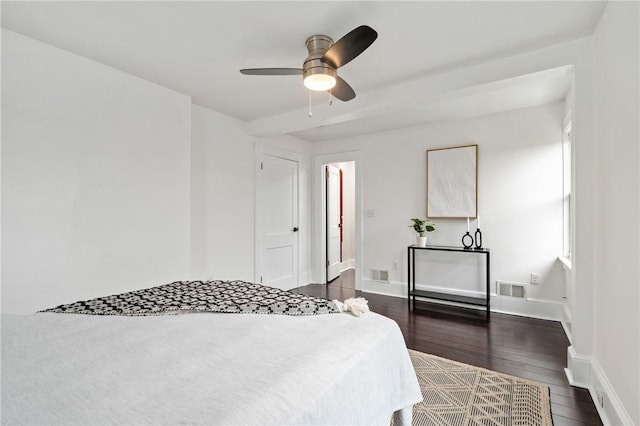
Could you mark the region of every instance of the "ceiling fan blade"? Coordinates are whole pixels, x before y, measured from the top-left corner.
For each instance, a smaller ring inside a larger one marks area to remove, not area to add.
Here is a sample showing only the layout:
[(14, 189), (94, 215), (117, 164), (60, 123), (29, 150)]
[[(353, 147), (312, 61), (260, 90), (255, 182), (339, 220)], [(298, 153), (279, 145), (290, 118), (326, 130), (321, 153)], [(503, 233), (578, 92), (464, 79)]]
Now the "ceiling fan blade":
[(241, 69), (240, 72), (246, 75), (264, 75), (268, 76), (289, 75), (302, 75), (303, 71), (302, 69), (294, 68), (255, 68), (253, 69)]
[(343, 66), (358, 56), (372, 44), (377, 39), (377, 32), (368, 26), (364, 25), (356, 28), (340, 39), (329, 48), (322, 57), (322, 61), (336, 68)]
[(340, 100), (345, 102), (355, 98), (356, 94), (352, 87), (344, 80), (340, 77), (336, 75), (336, 84), (331, 91), (332, 95)]

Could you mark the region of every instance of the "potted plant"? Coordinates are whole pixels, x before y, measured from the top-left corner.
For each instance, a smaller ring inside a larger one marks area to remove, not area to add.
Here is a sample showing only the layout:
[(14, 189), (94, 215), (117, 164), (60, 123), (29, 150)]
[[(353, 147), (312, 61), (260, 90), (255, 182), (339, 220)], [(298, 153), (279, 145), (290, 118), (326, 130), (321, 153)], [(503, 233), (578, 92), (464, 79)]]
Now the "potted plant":
[(414, 218), (409, 219), (414, 223), (408, 226), (415, 230), (418, 233), (416, 241), (416, 245), (421, 247), (425, 247), (427, 239), (425, 233), (435, 231), (435, 224), (428, 219)]

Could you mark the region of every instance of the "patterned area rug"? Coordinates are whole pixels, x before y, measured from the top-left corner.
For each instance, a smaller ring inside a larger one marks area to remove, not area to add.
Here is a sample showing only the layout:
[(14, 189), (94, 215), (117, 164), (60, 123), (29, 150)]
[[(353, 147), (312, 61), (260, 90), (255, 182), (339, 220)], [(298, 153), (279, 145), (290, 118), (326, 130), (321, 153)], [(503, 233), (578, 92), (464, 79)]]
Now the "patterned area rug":
[(409, 349), (411, 359), (419, 381), (424, 400), (413, 408), (413, 426), (444, 426), (483, 425), (543, 426), (553, 425), (550, 406), (549, 388), (543, 384), (449, 360)]
[(81, 314), (138, 316), (153, 315), (165, 315), (198, 312), (296, 315), (314, 315), (340, 312), (335, 303), (324, 299), (294, 293), (262, 285), (240, 281), (180, 281), (151, 288), (62, 305), (41, 312), (47, 312)]

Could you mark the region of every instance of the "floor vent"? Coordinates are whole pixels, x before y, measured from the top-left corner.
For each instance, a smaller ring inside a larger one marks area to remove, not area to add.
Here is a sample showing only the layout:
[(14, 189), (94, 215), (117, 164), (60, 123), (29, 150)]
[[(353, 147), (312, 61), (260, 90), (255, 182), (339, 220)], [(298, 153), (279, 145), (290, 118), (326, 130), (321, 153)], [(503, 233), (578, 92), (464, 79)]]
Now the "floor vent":
[(526, 299), (526, 285), (524, 284), (512, 283), (500, 281), (497, 281), (497, 292), (499, 296), (514, 297), (512, 298)]
[(389, 271), (387, 270), (372, 269), (371, 272), (371, 280), (376, 281), (385, 282), (389, 282)]

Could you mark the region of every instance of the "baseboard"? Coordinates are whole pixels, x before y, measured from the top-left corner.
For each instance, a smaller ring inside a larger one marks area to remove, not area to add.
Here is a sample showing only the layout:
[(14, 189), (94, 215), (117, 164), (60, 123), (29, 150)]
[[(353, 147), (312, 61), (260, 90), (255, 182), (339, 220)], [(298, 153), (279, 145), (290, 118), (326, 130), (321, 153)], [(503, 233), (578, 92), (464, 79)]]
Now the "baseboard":
[(592, 382), (589, 391), (602, 421), (604, 425), (630, 425), (634, 424), (629, 414), (626, 410), (603, 370), (597, 360), (593, 359), (591, 364), (592, 376)]
[(529, 298), (526, 300), (508, 297), (496, 296), (498, 297), (492, 297), (491, 301), (492, 311), (502, 313), (540, 319), (556, 321), (561, 321), (562, 317), (562, 304), (559, 302), (541, 299), (537, 299)]
[(572, 346), (567, 347), (567, 367), (565, 372), (570, 385), (588, 389), (591, 382), (591, 357), (578, 354)]
[(571, 313), (567, 304), (566, 301), (562, 303), (562, 315), (561, 324), (568, 339), (571, 344), (572, 342), (572, 318)]
[(314, 282), (312, 279), (312, 275), (311, 273), (307, 271), (302, 273), (301, 278), (299, 285), (299, 286), (303, 286)]
[(583, 355), (577, 354), (571, 345), (567, 352), (567, 362), (568, 366), (565, 370), (569, 383), (573, 386), (586, 388), (589, 392), (599, 415), (604, 425), (630, 425), (634, 424), (629, 414), (622, 403), (601, 366), (597, 360), (592, 357)]
[(395, 297), (407, 297), (407, 288), (406, 283), (394, 282), (384, 282), (371, 280), (370, 278), (362, 278), (362, 291), (372, 293)]
[[(560, 321), (562, 317), (562, 304), (554, 301), (532, 299), (526, 300), (522, 300), (513, 298), (501, 297), (491, 294), (491, 311), (494, 312), (547, 320)], [(362, 284), (362, 291), (391, 296), (407, 298), (407, 284), (402, 282), (385, 282), (375, 281), (368, 278), (364, 278)], [(418, 289), (440, 292), (447, 292), (453, 294), (465, 296), (484, 296), (484, 293), (462, 290), (455, 290), (432, 286), (418, 285)], [(454, 306), (461, 306), (472, 307), (453, 303), (448, 303), (439, 301), (435, 303), (450, 304)]]
[(351, 258), (353, 259), (348, 259), (341, 262), (341, 266), (340, 271), (343, 272), (350, 269), (355, 269), (355, 259)]
[(571, 331), (571, 324), (564, 321), (561, 321), (561, 324), (565, 333), (566, 336), (570, 344), (572, 344), (573, 343)]

